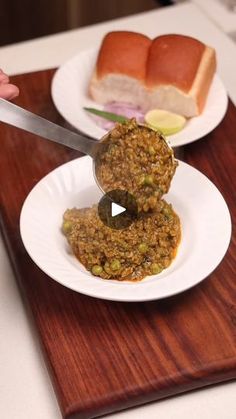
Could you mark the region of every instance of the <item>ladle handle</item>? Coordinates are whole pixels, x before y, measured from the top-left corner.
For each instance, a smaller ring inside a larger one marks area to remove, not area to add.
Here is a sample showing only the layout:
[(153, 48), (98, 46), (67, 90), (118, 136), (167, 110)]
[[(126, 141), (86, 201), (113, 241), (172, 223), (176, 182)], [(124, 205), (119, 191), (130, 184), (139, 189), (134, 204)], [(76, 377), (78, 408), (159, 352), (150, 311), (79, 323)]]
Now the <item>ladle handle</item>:
[(97, 141), (93, 139), (76, 133), (60, 126), (22, 108), (10, 102), (0, 98), (0, 121), (11, 125), (52, 141), (63, 145), (73, 149), (78, 150), (93, 157), (95, 152)]

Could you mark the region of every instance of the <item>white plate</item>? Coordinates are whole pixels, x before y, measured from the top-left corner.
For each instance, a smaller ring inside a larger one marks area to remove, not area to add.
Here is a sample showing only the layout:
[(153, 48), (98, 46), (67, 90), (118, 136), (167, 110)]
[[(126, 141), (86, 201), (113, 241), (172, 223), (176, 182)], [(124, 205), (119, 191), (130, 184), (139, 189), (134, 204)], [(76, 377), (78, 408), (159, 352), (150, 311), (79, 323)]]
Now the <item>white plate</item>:
[[(90, 49), (82, 52), (68, 61), (58, 69), (54, 76), (52, 83), (52, 97), (55, 105), (63, 117), (73, 126), (86, 134), (95, 138), (100, 139), (106, 132), (97, 125), (82, 107), (94, 107), (100, 109), (103, 108), (88, 97), (88, 86), (95, 63), (98, 51), (97, 49)], [(227, 109), (228, 99), (226, 91), (219, 77), (215, 75), (207, 100), (203, 113), (199, 116), (190, 119), (183, 130), (176, 134), (168, 137), (170, 144), (174, 147), (190, 143), (201, 138), (210, 132), (220, 123), (224, 116)]]
[(177, 255), (171, 266), (158, 275), (147, 277), (144, 281), (134, 283), (105, 280), (92, 276), (69, 251), (66, 239), (60, 231), (63, 213), (68, 208), (89, 206), (98, 201), (101, 196), (101, 192), (95, 184), (92, 173), (92, 161), (88, 156), (72, 161), (59, 167), (47, 175), (35, 186), (26, 199), (22, 209), (20, 220), (20, 231), (25, 248), (35, 263), (47, 274), (52, 278), (65, 286), (83, 294), (108, 300), (125, 301), (141, 301), (158, 299), (179, 293), (197, 284), (213, 271), (220, 262), (228, 247), (231, 234), (231, 221), (227, 206), (222, 196), (216, 187), (201, 173), (185, 163), (180, 162), (171, 186), (171, 190), (166, 196), (166, 200), (172, 203), (174, 208), (180, 217), (182, 226), (182, 238)]

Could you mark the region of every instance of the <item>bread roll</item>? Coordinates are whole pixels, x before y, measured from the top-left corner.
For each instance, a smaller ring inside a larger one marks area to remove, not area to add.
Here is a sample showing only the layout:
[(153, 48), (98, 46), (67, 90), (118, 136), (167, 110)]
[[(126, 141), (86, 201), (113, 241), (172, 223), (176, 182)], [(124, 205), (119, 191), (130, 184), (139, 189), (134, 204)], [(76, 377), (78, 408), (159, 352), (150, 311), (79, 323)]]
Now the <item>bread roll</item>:
[(105, 104), (114, 101), (131, 103), (142, 106), (145, 99), (146, 91), (145, 83), (146, 73), (146, 67), (151, 40), (147, 37), (141, 34), (125, 31), (109, 32), (103, 40), (98, 56), (95, 70), (91, 80), (89, 89), (91, 97), (98, 103)]
[(160, 36), (151, 41), (148, 37), (137, 33), (120, 31), (107, 34), (102, 43), (98, 56), (95, 70), (90, 83), (90, 93), (93, 99), (99, 103), (105, 104), (114, 101), (118, 101), (130, 103), (140, 106), (143, 111), (156, 108), (168, 110), (189, 117), (196, 116), (202, 112), (216, 68), (215, 50), (195, 39), (187, 36), (173, 34)]

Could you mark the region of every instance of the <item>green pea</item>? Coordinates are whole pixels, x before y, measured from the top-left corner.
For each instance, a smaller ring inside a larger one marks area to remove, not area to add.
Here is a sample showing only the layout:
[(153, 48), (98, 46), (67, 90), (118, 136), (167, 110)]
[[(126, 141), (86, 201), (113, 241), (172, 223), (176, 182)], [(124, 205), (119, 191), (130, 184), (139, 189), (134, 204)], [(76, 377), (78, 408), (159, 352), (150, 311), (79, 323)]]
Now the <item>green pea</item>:
[(111, 270), (115, 271), (120, 269), (121, 268), (121, 264), (119, 260), (118, 259), (114, 259), (111, 263), (110, 266)]
[(103, 269), (102, 266), (98, 265), (94, 265), (92, 268), (92, 271), (93, 275), (98, 276), (102, 273)]
[(143, 173), (139, 178), (138, 182), (140, 186), (141, 185), (145, 184), (145, 176)]
[(106, 273), (110, 274), (111, 273), (110, 270), (110, 264), (106, 261), (104, 265), (104, 269)]
[(148, 149), (149, 154), (152, 156), (156, 154), (156, 152), (153, 146), (149, 146)]
[(70, 233), (73, 225), (74, 224), (70, 221), (65, 220), (62, 225), (62, 230), (65, 235)]
[(145, 243), (140, 243), (138, 247), (139, 252), (144, 254), (145, 253), (148, 251), (148, 245)]
[(151, 270), (152, 274), (159, 274), (163, 269), (159, 264), (155, 263), (154, 262), (151, 266)]
[(150, 186), (152, 186), (154, 184), (154, 180), (152, 175), (146, 175), (144, 179), (144, 184)]
[(165, 216), (165, 217), (169, 219), (170, 218), (172, 217), (172, 212), (170, 208), (168, 207), (164, 207), (162, 211), (162, 212)]
[(108, 153), (111, 154), (112, 154), (116, 147), (116, 145), (115, 144), (111, 144), (108, 149)]

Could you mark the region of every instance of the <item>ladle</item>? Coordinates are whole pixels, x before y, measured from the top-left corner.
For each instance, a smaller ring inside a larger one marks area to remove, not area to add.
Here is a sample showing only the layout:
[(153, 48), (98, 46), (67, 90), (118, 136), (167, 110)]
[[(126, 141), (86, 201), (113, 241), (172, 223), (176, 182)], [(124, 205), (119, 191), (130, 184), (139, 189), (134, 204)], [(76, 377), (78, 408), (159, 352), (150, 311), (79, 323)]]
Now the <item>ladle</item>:
[[(0, 121), (24, 130), (68, 147), (82, 152), (92, 157), (93, 161), (93, 172), (95, 180), (100, 189), (104, 192), (98, 181), (96, 174), (96, 165), (99, 161), (100, 154), (107, 150), (108, 144), (109, 141), (103, 141), (109, 138), (109, 133), (102, 137), (99, 141), (85, 135), (74, 132), (69, 130), (50, 121), (12, 103), (3, 99), (0, 99)], [(164, 137), (162, 137), (166, 144), (170, 148)], [(172, 155), (173, 163), (174, 161), (174, 156)]]
[[(52, 141), (87, 154), (92, 157), (94, 163), (97, 153), (102, 150), (102, 146), (98, 140), (86, 136), (69, 130), (33, 113), (6, 100), (0, 98), (0, 121), (29, 132)], [(93, 164), (93, 170), (95, 179), (98, 186), (102, 189), (97, 180), (95, 169), (95, 164)]]

